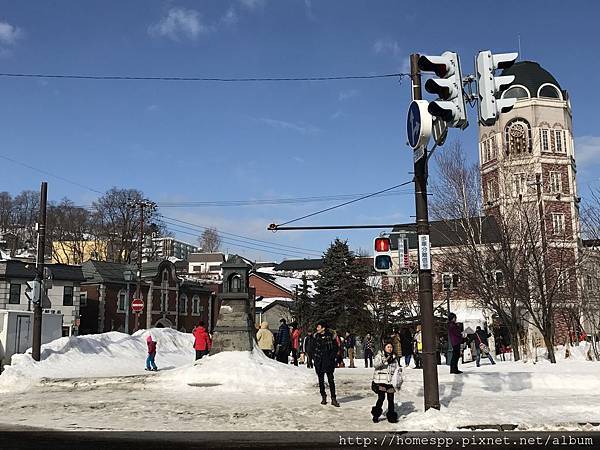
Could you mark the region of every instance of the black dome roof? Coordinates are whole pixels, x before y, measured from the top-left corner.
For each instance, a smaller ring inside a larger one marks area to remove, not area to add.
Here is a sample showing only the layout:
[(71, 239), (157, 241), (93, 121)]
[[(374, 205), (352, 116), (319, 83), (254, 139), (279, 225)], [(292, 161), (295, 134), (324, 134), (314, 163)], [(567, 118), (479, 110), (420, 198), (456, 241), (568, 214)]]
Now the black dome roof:
[(543, 68), (536, 62), (529, 61), (519, 61), (512, 66), (502, 71), (502, 75), (514, 75), (516, 80), (510, 85), (521, 85), (526, 87), (529, 91), (532, 97), (537, 97), (538, 90), (543, 84), (550, 83), (556, 86), (560, 90), (562, 91), (561, 87), (553, 75)]

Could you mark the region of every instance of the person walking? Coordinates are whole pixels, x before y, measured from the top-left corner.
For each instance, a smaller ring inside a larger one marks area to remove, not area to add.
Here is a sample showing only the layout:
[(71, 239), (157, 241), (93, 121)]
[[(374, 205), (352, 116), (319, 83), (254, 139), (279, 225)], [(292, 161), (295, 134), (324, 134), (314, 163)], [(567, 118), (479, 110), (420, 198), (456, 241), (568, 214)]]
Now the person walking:
[(288, 359), (291, 346), (290, 331), (289, 327), (286, 322), (286, 321), (283, 317), (280, 321), (280, 326), (278, 330), (277, 341), (276, 353), (276, 357), (277, 361), (288, 364)]
[(422, 361), (422, 336), (421, 325), (417, 325), (416, 332), (413, 339), (414, 341), (413, 352), (414, 350), (415, 368), (423, 368)]
[(487, 356), (493, 366), (496, 364), (489, 350), (489, 343), (488, 339), (491, 335), (491, 334), (483, 330), (480, 325), (476, 327), (475, 337), (476, 365), (478, 367), (480, 367), (480, 360), (482, 352), (486, 357)]
[(200, 359), (204, 356), (208, 354), (212, 346), (212, 341), (209, 335), (204, 326), (205, 326), (204, 322), (200, 321), (198, 326), (193, 329), (192, 333), (194, 337), (194, 347), (196, 354), (196, 360)]
[(158, 371), (157, 367), (155, 363), (155, 359), (157, 348), (157, 342), (153, 340), (152, 336), (150, 335), (146, 338), (148, 353), (146, 361), (146, 366), (145, 370), (150, 371)]
[(364, 338), (363, 347), (364, 358), (365, 364), (365, 368), (373, 367), (373, 363), (374, 347), (373, 340), (369, 332)]
[(269, 330), (267, 321), (263, 321), (260, 325), (260, 328), (256, 334), (257, 344), (258, 342), (259, 347), (268, 358), (273, 358), (274, 340), (273, 333)]
[(398, 416), (395, 411), (394, 398), (395, 388), (392, 383), (392, 379), (395, 372), (400, 366), (398, 358), (394, 352), (392, 342), (386, 342), (382, 351), (379, 352), (375, 358), (375, 364), (372, 385), (372, 390), (379, 396), (375, 405), (371, 410), (373, 423), (377, 423), (384, 409), (382, 409), (384, 401), (387, 395), (388, 409), (386, 415), (387, 419), (390, 423), (394, 423), (398, 421)]
[(343, 368), (345, 367), (344, 358), (344, 350), (343, 339), (338, 335), (336, 330), (331, 330), (332, 332), (333, 338), (335, 339), (337, 347), (336, 364), (337, 368)]
[(393, 345), (394, 353), (399, 357), (402, 353), (401, 337), (397, 329), (394, 329), (391, 336), (390, 337), (390, 341)]
[(327, 404), (327, 398), (324, 379), (326, 374), (331, 396), (331, 404), (336, 407), (340, 406), (337, 401), (335, 388), (334, 373), (336, 365), (336, 356), (339, 350), (337, 342), (333, 334), (327, 328), (327, 324), (322, 320), (317, 322), (316, 327), (316, 332), (314, 335), (314, 367), (318, 377), (320, 393), (322, 398), (321, 405)]
[(315, 341), (313, 335), (309, 333), (304, 340), (303, 346), (306, 358), (306, 367), (310, 369), (314, 367), (313, 363), (314, 351), (314, 345)]
[(298, 366), (298, 362), (300, 346), (300, 337), (301, 333), (298, 327), (297, 321), (291, 324), (292, 328), (291, 335), (291, 343), (293, 362), (294, 366)]
[(452, 356), (450, 364), (450, 374), (462, 374), (463, 372), (458, 369), (458, 362), (461, 355), (461, 344), (463, 339), (462, 334), (456, 322), (457, 318), (456, 314), (450, 312), (449, 316), (448, 333), (450, 341), (449, 343), (452, 347)]
[(346, 348), (349, 360), (350, 366), (349, 364), (349, 368), (355, 368), (354, 361), (356, 342), (355, 336), (351, 333), (350, 332), (346, 332), (346, 337), (344, 343), (345, 348)]
[(400, 337), (401, 343), (401, 351), (405, 361), (405, 367), (409, 367), (412, 355), (413, 355), (413, 338), (411, 332), (409, 328), (404, 328)]

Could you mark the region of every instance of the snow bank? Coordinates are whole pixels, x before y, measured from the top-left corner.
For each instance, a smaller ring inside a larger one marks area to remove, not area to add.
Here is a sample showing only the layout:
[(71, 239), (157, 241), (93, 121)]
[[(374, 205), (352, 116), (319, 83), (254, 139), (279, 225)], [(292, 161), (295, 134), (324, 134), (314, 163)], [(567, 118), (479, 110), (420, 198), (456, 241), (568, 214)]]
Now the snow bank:
[(60, 338), (42, 346), (41, 361), (37, 362), (31, 358), (31, 348), (24, 354), (12, 355), (11, 365), (7, 366), (0, 377), (0, 390), (14, 390), (25, 389), (44, 378), (102, 377), (136, 375), (144, 373), (145, 361), (147, 353), (146, 337), (150, 334), (157, 342), (157, 350), (156, 363), (160, 369), (174, 368), (193, 362), (195, 354), (193, 347), (194, 337), (190, 334), (166, 328), (154, 328), (150, 330), (141, 330), (132, 335), (116, 332), (110, 332), (101, 334), (66, 337)]
[(156, 382), (152, 382), (151, 388), (193, 391), (208, 389), (219, 391), (236, 392), (283, 392), (287, 393), (304, 392), (309, 385), (314, 384), (315, 379), (313, 371), (302, 370), (292, 365), (287, 365), (268, 358), (264, 354), (259, 348), (255, 347), (254, 352), (223, 352), (216, 355), (205, 357), (197, 361), (193, 365), (184, 367), (159, 375)]

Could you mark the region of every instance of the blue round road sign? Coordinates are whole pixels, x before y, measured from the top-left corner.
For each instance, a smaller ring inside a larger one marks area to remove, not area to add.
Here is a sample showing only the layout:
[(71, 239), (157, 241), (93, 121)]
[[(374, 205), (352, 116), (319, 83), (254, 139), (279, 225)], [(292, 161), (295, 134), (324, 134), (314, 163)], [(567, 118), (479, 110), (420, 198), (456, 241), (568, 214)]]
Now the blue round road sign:
[(414, 149), (421, 147), (426, 146), (431, 134), (432, 122), (432, 118), (427, 109), (428, 102), (424, 100), (413, 100), (409, 107), (407, 118), (407, 134), (409, 145)]

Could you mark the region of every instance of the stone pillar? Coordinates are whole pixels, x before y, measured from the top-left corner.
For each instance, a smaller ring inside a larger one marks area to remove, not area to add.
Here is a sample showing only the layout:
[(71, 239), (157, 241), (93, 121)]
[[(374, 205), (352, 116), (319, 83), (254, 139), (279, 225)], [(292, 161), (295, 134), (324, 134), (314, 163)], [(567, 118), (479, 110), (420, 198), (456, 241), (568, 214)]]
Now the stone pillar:
[(210, 354), (212, 355), (225, 351), (252, 351), (254, 344), (254, 327), (250, 312), (249, 300), (246, 294), (231, 294), (219, 295), (221, 302), (217, 323), (214, 332), (212, 348)]

